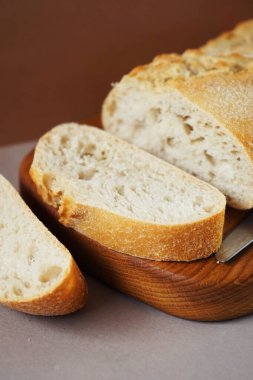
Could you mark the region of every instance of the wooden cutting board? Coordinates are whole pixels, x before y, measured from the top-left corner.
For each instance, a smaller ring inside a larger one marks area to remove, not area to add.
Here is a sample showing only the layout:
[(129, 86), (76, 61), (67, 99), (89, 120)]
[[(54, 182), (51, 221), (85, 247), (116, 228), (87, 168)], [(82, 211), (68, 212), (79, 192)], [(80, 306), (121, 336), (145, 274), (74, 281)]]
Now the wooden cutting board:
[[(20, 168), (20, 184), (21, 194), (29, 206), (58, 238), (69, 248), (81, 269), (123, 293), (130, 295), (164, 312), (187, 319), (202, 321), (214, 321), (230, 319), (248, 314), (253, 311), (253, 247), (245, 253), (226, 264), (218, 263), (213, 255), (209, 258), (188, 263), (168, 262), (160, 262), (137, 258), (111, 250), (69, 228), (62, 226), (57, 220), (57, 213), (50, 207), (42, 203), (30, 178), (29, 171), (33, 156), (32, 152), (24, 158)], [(226, 208), (225, 234), (231, 231), (248, 213)]]

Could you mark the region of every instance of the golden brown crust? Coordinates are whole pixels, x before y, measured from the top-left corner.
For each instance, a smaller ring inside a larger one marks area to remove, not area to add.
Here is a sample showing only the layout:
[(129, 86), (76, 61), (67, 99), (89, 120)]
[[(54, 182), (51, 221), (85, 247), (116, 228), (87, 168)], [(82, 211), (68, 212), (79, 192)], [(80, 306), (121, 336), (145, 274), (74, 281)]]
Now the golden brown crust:
[[(76, 204), (74, 200), (65, 198), (58, 210), (59, 219), (62, 224), (75, 230), (109, 248), (119, 252), (153, 260), (164, 261), (168, 260), (181, 261), (189, 261), (206, 257), (216, 251), (221, 245), (224, 220), (224, 208), (218, 213), (212, 216), (197, 222), (187, 224), (167, 226), (142, 222), (137, 220), (130, 219), (95, 207), (87, 206)], [(54, 205), (53, 197), (57, 198), (57, 194), (52, 194), (46, 186), (37, 186), (39, 176), (36, 172), (36, 168), (31, 168), (30, 174), (39, 194), (47, 204)]]
[(73, 259), (71, 263), (68, 273), (61, 283), (49, 293), (41, 297), (32, 298), (27, 300), (19, 301), (20, 300), (15, 301), (1, 300), (2, 304), (16, 310), (35, 315), (52, 316), (62, 315), (74, 312), (82, 308), (86, 303), (88, 291), (87, 290), (87, 286), (84, 278)]
[(217, 250), (221, 243), (224, 218), (224, 211), (221, 212), (211, 217), (198, 222), (188, 224), (172, 226), (168, 226), (154, 225), (131, 220), (105, 211), (87, 206), (77, 205), (68, 218), (60, 218), (60, 221), (65, 225), (72, 228), (105, 246), (116, 251), (144, 258), (162, 261), (170, 260), (181, 261), (189, 261), (206, 257)]
[(237, 53), (222, 57), (220, 56), (210, 56), (202, 53), (198, 50), (188, 50), (183, 54), (164, 54), (156, 56), (151, 63), (134, 68), (129, 74), (123, 77), (123, 81), (129, 78), (135, 78), (139, 81), (144, 83), (154, 89), (163, 86), (165, 87), (171, 84), (171, 81), (183, 81), (197, 77), (216, 76), (219, 74), (232, 74), (247, 70), (253, 72), (253, 64), (252, 59), (243, 56)]
[(208, 76), (195, 78), (188, 81), (175, 83), (175, 87), (193, 103), (194, 103), (213, 117), (239, 140), (246, 151), (253, 164), (253, 76), (253, 72), (249, 71), (242, 71), (234, 74), (219, 74), (214, 77)]
[(67, 265), (68, 265), (60, 283), (56, 285), (40, 296), (38, 295), (34, 296), (34, 297), (12, 300), (4, 298), (5, 297), (0, 298), (0, 303), (13, 309), (31, 314), (49, 316), (61, 315), (70, 313), (80, 309), (85, 305), (87, 298), (87, 286), (84, 278), (77, 265), (67, 249), (45, 228), (28, 207), (20, 198), (20, 197), (8, 181), (5, 180), (6, 191), (11, 192), (13, 197), (13, 202), (24, 209), (25, 213), (30, 217), (29, 222), (33, 222), (34, 228), (40, 229), (43, 234), (45, 239), (52, 240), (52, 246), (57, 250), (61, 250), (62, 254), (68, 256)]
[[(34, 155), (31, 153), (23, 159), (20, 169), (20, 186), (22, 194), (28, 203), (38, 215), (44, 219), (58, 235), (71, 246), (81, 266), (85, 267), (89, 273), (111, 286), (124, 293), (128, 294), (165, 312), (185, 318), (199, 320), (219, 320), (230, 319), (253, 311), (253, 278), (251, 268), (253, 264), (253, 249), (247, 252), (230, 265), (217, 265), (215, 257), (188, 263), (162, 262), (156, 262), (118, 253), (109, 249), (73, 230), (57, 223), (57, 216), (54, 209), (42, 202), (28, 173)], [(244, 219), (248, 212), (242, 212), (227, 208), (226, 213), (225, 235), (229, 233)]]
[[(158, 91), (166, 93), (167, 90), (172, 88), (178, 91), (187, 98), (195, 105), (209, 114), (230, 131), (239, 141), (245, 149), (251, 161), (253, 161), (253, 60), (236, 54), (228, 57), (212, 57), (204, 55), (195, 50), (187, 52), (181, 56), (174, 54), (166, 54), (156, 57), (150, 64), (136, 68), (128, 75), (124, 77), (123, 81), (134, 79), (141, 83), (146, 85), (151, 91)], [(112, 101), (114, 89), (112, 90), (104, 104), (104, 108)]]
[(253, 57), (253, 20), (251, 19), (246, 21), (239, 23), (233, 30), (223, 33), (217, 37), (208, 41), (207, 43), (200, 48), (200, 51), (207, 54), (216, 55), (224, 55), (234, 53), (236, 52), (246, 56)]

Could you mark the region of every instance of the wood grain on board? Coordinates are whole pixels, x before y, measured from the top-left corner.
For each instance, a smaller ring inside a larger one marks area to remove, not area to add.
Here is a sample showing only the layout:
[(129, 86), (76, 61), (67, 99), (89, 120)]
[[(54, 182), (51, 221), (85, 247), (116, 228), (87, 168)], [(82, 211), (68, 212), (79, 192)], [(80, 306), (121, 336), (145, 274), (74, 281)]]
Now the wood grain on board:
[[(24, 158), (20, 168), (20, 187), (22, 196), (31, 208), (48, 227), (70, 250), (82, 270), (89, 273), (105, 283), (122, 292), (132, 296), (167, 313), (187, 319), (202, 321), (214, 321), (230, 319), (248, 314), (253, 311), (253, 247), (245, 253), (226, 264), (217, 263), (214, 256), (188, 263), (182, 262), (161, 262), (137, 258), (111, 250), (69, 228), (62, 226), (57, 220), (58, 215), (56, 211), (42, 202), (29, 175), (29, 170), (33, 156), (33, 151)], [(230, 232), (248, 213), (227, 208), (224, 234)]]

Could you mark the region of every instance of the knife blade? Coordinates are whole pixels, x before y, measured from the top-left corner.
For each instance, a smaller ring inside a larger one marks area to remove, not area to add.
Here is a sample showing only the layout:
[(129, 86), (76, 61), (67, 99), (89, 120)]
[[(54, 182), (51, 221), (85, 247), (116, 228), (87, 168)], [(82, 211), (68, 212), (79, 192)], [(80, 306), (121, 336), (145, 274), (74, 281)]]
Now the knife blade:
[(215, 255), (217, 261), (223, 263), (228, 261), (234, 257), (253, 244), (253, 213), (252, 213), (242, 221), (228, 236), (224, 239), (220, 248)]

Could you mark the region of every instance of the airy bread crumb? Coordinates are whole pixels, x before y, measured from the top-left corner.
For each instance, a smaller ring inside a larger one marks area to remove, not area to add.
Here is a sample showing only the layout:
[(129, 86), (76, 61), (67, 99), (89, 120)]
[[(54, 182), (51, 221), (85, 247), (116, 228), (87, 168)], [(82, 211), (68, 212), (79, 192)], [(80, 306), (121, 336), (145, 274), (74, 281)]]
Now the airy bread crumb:
[[(96, 128), (70, 123), (56, 127), (41, 138), (37, 145), (30, 173), (39, 193), (45, 202), (57, 208), (61, 222), (111, 248), (124, 253), (157, 260), (178, 259), (195, 259), (212, 253), (220, 245), (225, 205), (225, 200), (222, 194), (214, 188), (153, 156)], [(190, 239), (182, 252), (176, 252), (175, 245), (180, 239), (180, 230), (188, 236), (191, 229), (196, 230), (197, 240), (202, 238), (202, 243)], [(204, 236), (200, 236), (201, 229), (209, 228), (217, 216), (217, 224), (207, 245)]]

